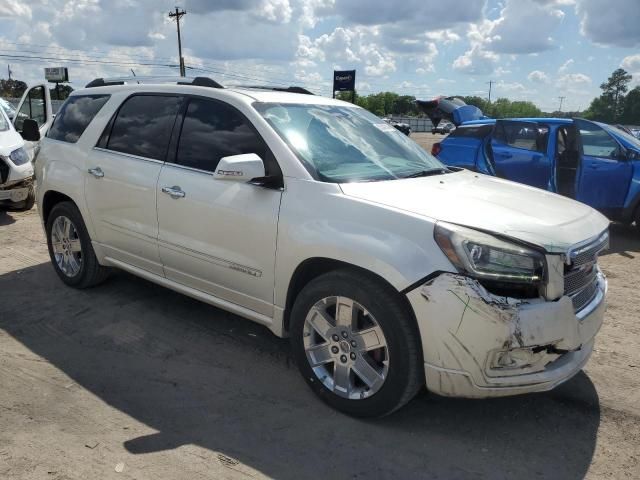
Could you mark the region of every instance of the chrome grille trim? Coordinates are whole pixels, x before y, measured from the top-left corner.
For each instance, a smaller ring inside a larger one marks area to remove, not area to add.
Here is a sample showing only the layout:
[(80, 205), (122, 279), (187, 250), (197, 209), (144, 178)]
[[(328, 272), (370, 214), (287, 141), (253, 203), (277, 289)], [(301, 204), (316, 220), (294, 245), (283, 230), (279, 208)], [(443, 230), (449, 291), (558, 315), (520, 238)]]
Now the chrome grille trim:
[(579, 312), (588, 305), (595, 298), (599, 291), (598, 280), (599, 271), (597, 263), (598, 254), (609, 247), (609, 236), (608, 231), (605, 231), (594, 240), (576, 246), (569, 251), (567, 256), (568, 264), (565, 268), (564, 277), (564, 293), (571, 298), (575, 312)]

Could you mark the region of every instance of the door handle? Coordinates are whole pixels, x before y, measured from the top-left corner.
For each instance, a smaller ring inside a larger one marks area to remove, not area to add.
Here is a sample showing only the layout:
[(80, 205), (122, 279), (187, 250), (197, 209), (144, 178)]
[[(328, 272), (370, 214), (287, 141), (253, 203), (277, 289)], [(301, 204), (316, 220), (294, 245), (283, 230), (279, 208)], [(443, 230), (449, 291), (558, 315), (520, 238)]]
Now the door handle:
[(507, 159), (512, 158), (512, 154), (508, 153), (498, 153), (497, 155), (502, 158), (503, 158)]
[(96, 178), (100, 178), (104, 177), (104, 173), (99, 166), (94, 168), (92, 168), (88, 169), (88, 173), (92, 175)]
[(589, 166), (590, 168), (595, 170), (599, 168), (600, 167), (596, 164), (590, 164)]
[(180, 198), (184, 198), (187, 194), (178, 186), (174, 186), (170, 187), (162, 187), (162, 192), (167, 194), (173, 198), (176, 199)]

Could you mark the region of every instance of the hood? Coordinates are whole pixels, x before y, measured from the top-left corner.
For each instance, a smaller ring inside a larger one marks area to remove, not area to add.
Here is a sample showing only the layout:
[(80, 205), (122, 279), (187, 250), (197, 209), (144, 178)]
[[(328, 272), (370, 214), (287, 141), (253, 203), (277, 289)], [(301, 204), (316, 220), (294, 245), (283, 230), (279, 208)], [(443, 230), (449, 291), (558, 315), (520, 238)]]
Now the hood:
[(569, 247), (598, 235), (608, 227), (610, 221), (591, 207), (562, 196), (531, 187), (493, 177), (466, 171), (435, 176), (388, 181), (340, 184), (346, 195), (438, 220), (504, 235), (544, 248), (548, 253), (565, 253)]
[(8, 130), (4, 131), (0, 131), (0, 155), (7, 156), (14, 150), (20, 147), (24, 146), (24, 141), (19, 133), (17, 133), (11, 126)]
[(454, 97), (439, 97), (435, 99), (426, 101), (420, 100), (416, 100), (416, 104), (423, 112), (427, 114), (434, 126), (436, 128), (442, 119), (448, 120), (457, 126), (469, 121), (478, 120), (487, 118), (480, 109), (472, 105), (467, 105), (462, 99)]

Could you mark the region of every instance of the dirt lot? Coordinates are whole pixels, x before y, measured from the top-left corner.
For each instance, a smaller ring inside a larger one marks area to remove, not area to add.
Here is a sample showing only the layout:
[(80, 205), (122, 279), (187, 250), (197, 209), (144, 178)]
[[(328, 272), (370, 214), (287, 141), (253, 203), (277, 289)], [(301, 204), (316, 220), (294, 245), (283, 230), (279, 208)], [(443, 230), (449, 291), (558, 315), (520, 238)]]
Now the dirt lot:
[(640, 332), (637, 288), (640, 283), (640, 237), (629, 229), (614, 226), (612, 248), (601, 261), (610, 279), (610, 305), (594, 356), (585, 371), (553, 392), (487, 401), (450, 400), (423, 393), (402, 411), (382, 420), (360, 421), (338, 414), (316, 400), (294, 368), (287, 344), (260, 326), (123, 273), (117, 273), (104, 286), (80, 292), (63, 286), (49, 263), (36, 210), (21, 214), (0, 214), (0, 479), (231, 479), (272, 477), (282, 479), (322, 478), (351, 479), (467, 478), (522, 479), (640, 478)]

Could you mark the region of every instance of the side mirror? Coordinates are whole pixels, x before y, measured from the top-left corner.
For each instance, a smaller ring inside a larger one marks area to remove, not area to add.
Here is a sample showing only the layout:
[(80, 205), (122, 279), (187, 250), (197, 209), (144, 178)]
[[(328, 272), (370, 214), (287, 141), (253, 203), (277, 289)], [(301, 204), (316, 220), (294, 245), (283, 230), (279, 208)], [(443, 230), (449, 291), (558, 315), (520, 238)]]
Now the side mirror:
[(626, 150), (626, 154), (625, 156), (626, 160), (640, 160), (640, 152), (635, 150), (629, 149)]
[(253, 179), (265, 176), (265, 169), (263, 161), (257, 154), (252, 153), (250, 154), (244, 154), (229, 156), (221, 158), (216, 168), (214, 175), (214, 179), (231, 181), (248, 182)]
[(35, 142), (39, 141), (41, 137), (40, 132), (38, 125), (36, 121), (32, 119), (25, 119), (23, 122), (21, 134), (24, 140), (29, 141)]

